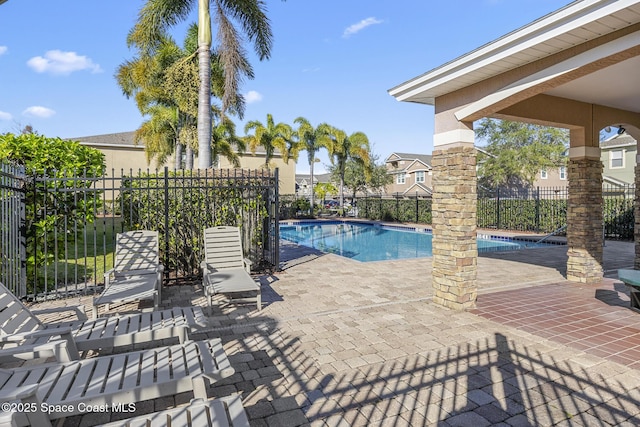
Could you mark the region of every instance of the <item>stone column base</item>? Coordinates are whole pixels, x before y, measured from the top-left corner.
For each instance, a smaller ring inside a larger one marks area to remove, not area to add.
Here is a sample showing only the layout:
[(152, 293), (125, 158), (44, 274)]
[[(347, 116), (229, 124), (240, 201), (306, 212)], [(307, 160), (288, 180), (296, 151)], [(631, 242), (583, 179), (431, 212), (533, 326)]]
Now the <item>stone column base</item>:
[(584, 158), (570, 159), (568, 168), (569, 186), (569, 194), (567, 218), (567, 235), (568, 245), (567, 280), (588, 284), (599, 283), (603, 277), (603, 224), (602, 163), (600, 159)]
[(433, 264), (432, 281), (434, 289), (434, 302), (449, 308), (460, 310), (474, 308), (477, 296), (477, 267), (476, 216), (477, 202), (476, 187), (477, 183), (476, 172), (476, 152), (472, 144), (434, 151), (432, 156), (433, 180), (432, 213), (433, 239)]

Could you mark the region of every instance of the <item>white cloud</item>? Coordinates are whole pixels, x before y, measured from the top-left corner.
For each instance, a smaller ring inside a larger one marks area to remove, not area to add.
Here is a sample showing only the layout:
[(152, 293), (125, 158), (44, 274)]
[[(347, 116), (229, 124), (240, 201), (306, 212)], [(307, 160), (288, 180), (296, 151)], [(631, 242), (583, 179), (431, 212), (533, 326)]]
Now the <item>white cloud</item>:
[(0, 120), (5, 121), (9, 121), (13, 119), (12, 115), (9, 113), (5, 113), (7, 112), (0, 111)]
[(383, 21), (379, 20), (374, 17), (370, 17), (365, 19), (364, 19), (357, 23), (351, 25), (344, 30), (343, 37), (346, 38), (358, 32), (371, 25), (383, 23)]
[(55, 111), (51, 109), (45, 107), (39, 106), (32, 106), (24, 110), (22, 114), (28, 116), (32, 117), (45, 118), (49, 118), (55, 115)]
[(39, 73), (49, 72), (53, 74), (62, 75), (67, 75), (75, 71), (89, 70), (93, 73), (99, 73), (103, 71), (99, 65), (94, 63), (90, 58), (78, 54), (74, 52), (65, 52), (58, 50), (50, 50), (45, 53), (44, 57), (40, 56), (33, 57), (27, 61), (28, 66)]
[(8, 51), (8, 47), (6, 46), (1, 46), (0, 44), (0, 55), (2, 55)]
[(249, 104), (261, 101), (263, 97), (259, 92), (255, 91), (251, 91), (247, 92), (244, 96), (246, 103)]

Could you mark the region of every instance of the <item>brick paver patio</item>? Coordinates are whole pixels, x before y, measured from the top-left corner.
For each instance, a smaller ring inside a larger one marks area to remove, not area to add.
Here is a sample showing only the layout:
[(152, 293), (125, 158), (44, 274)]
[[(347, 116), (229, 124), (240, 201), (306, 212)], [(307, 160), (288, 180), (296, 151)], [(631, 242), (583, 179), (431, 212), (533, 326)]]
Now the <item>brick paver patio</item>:
[[(283, 248), (283, 272), (261, 277), (266, 307), (260, 312), (250, 311), (255, 307), (226, 304), (221, 298), (210, 313), (212, 329), (201, 337), (221, 337), (236, 374), (211, 388), (211, 397), (240, 393), (252, 426), (494, 426), (640, 426), (640, 372), (637, 355), (640, 350), (640, 313), (629, 310), (626, 289), (610, 278), (595, 286), (573, 284), (565, 281), (566, 247), (481, 255), (478, 261), (479, 307), (469, 312), (453, 312), (431, 303), (430, 259), (364, 263), (288, 245)], [(605, 248), (605, 269), (610, 277), (618, 267), (632, 267), (633, 244), (608, 242)], [(199, 286), (167, 286), (162, 305), (206, 304)], [(137, 404), (137, 412), (147, 412), (188, 403), (189, 393)], [(119, 416), (106, 413), (67, 418), (65, 425), (94, 425)], [(87, 297), (63, 302), (69, 305), (91, 302)], [(38, 307), (62, 304), (50, 301)]]

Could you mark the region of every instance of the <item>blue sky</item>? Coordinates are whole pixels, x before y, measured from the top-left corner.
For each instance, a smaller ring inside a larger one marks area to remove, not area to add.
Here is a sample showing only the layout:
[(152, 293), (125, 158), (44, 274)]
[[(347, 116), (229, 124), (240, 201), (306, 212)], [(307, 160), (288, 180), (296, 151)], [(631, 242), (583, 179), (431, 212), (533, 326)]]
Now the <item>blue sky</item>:
[[(568, 4), (567, 0), (334, 0), (266, 0), (274, 36), (271, 60), (261, 62), (250, 56), (257, 78), (243, 82), (242, 90), (248, 102), (244, 119), (236, 121), (240, 135), (249, 119), (264, 122), (269, 112), (276, 121), (292, 124), (295, 117), (304, 116), (314, 125), (325, 122), (349, 132), (361, 131), (367, 134), (376, 154), (383, 160), (392, 152), (432, 153), (433, 107), (398, 102), (387, 93), (388, 89), (453, 59)], [(135, 21), (143, 0), (113, 0), (108, 2), (88, 0), (10, 0), (0, 6), (0, 133), (17, 132), (29, 123), (41, 134), (66, 138), (136, 130), (143, 120), (133, 101), (124, 97), (114, 78), (116, 68), (135, 54), (126, 47), (126, 36)], [(196, 20), (196, 16), (171, 32), (181, 45), (187, 24)], [(307, 173), (306, 153), (302, 153), (297, 168), (299, 173)], [(322, 171), (329, 160), (323, 152), (316, 170)]]

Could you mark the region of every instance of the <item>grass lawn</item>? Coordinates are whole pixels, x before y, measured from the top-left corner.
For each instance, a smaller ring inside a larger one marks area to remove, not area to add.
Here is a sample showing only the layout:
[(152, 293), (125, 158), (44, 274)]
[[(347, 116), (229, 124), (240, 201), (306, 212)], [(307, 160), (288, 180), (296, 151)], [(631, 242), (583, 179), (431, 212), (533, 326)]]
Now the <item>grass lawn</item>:
[(57, 248), (58, 256), (58, 261), (39, 269), (40, 283), (46, 282), (48, 290), (52, 290), (56, 284), (60, 287), (66, 286), (70, 289), (83, 288), (87, 285), (98, 285), (104, 283), (103, 273), (113, 267), (114, 258), (115, 240), (115, 235), (122, 230), (122, 219), (118, 217), (101, 217), (91, 224), (83, 224), (76, 227), (69, 227), (66, 244)]

